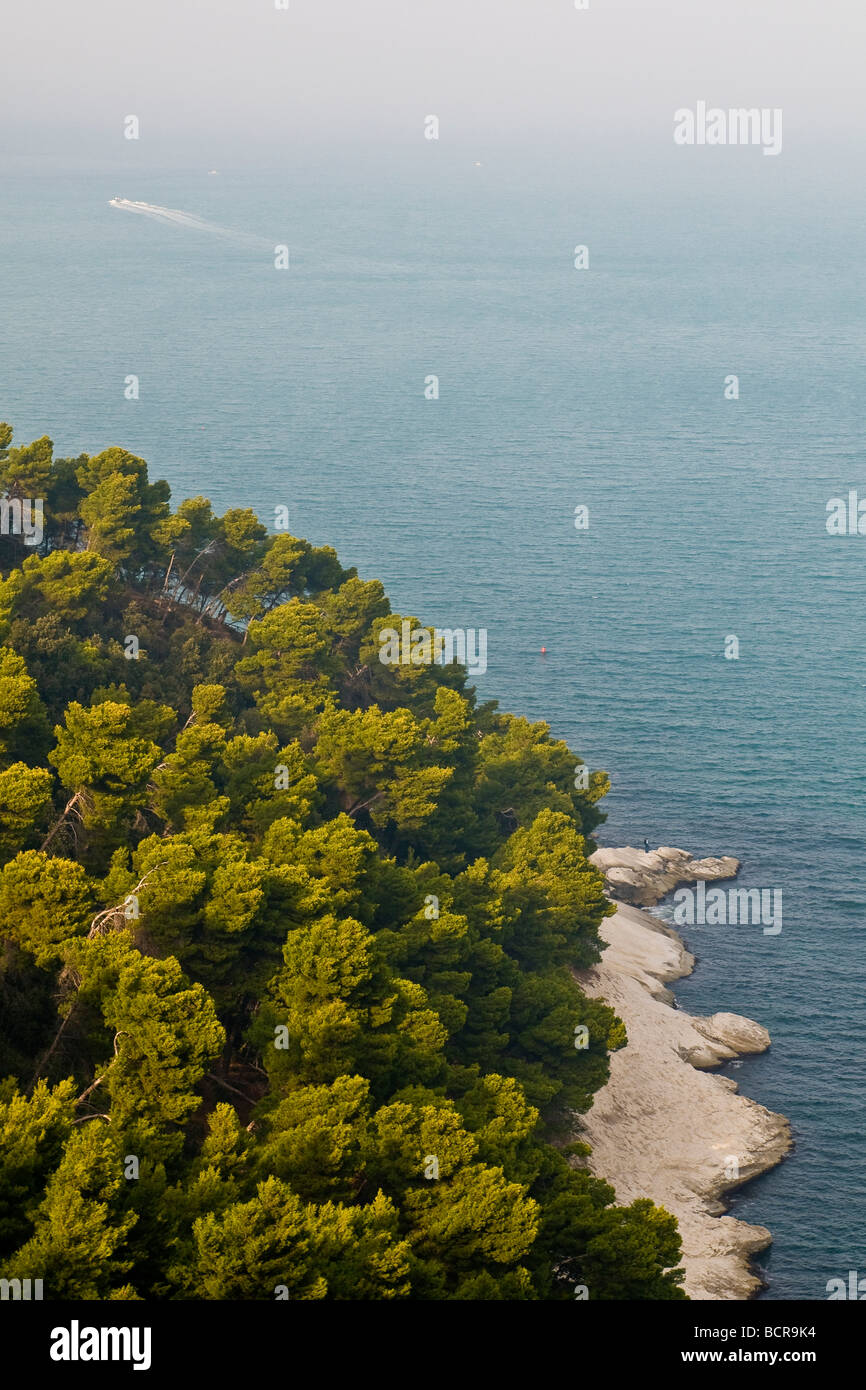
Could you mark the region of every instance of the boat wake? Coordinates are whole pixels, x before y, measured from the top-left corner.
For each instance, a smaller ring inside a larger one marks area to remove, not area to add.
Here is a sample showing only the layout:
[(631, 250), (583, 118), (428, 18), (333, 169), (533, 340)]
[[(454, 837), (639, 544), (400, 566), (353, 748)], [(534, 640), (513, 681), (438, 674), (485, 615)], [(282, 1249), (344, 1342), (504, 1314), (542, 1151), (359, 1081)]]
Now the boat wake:
[[(314, 249), (300, 245), (292, 240), (292, 257), (323, 273), (393, 279), (395, 274), (413, 278), (418, 274), (417, 266), (388, 258), (382, 260), (353, 254), (318, 243)], [(165, 224), (207, 234), (250, 247), (275, 249), (276, 242), (260, 235), (227, 228), (185, 211), (119, 197), (109, 199), (109, 206), (122, 211), (141, 215)]]
[(266, 238), (243, 232), (233, 230), (208, 221), (191, 213), (138, 201), (118, 197), (109, 200), (109, 206), (120, 210), (145, 216), (163, 223), (223, 237), (230, 240), (259, 245), (269, 244)]

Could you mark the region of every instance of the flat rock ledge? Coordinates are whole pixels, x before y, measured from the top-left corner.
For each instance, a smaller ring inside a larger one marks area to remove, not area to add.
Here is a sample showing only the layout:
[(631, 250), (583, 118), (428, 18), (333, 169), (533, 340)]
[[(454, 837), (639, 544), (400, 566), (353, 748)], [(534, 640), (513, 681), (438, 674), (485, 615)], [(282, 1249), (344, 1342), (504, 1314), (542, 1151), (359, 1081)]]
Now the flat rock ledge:
[[(621, 1204), (646, 1196), (677, 1216), (682, 1240), (686, 1291), (692, 1299), (736, 1300), (749, 1298), (762, 1284), (749, 1265), (750, 1257), (771, 1244), (771, 1232), (726, 1215), (722, 1196), (780, 1162), (793, 1144), (787, 1119), (740, 1095), (735, 1081), (706, 1070), (742, 1054), (763, 1052), (771, 1043), (766, 1029), (752, 1020), (725, 1011), (697, 1018), (675, 1008), (666, 983), (690, 973), (695, 961), (674, 931), (632, 905), (619, 904), (615, 915), (603, 921), (599, 934), (608, 942), (600, 965), (574, 974), (588, 995), (603, 998), (626, 1023), (629, 1044), (611, 1057), (611, 1076), (580, 1123), (576, 1136), (591, 1144), (590, 1169), (613, 1184)], [(684, 853), (660, 849), (649, 873), (669, 875), (667, 855)], [(597, 852), (616, 867), (623, 855), (654, 859), (632, 849)], [(734, 865), (714, 877), (736, 872), (736, 859), (690, 861), (690, 865)], [(677, 882), (694, 875), (684, 869)]]
[(604, 874), (610, 896), (617, 900), (640, 906), (649, 906), (658, 902), (680, 884), (700, 880), (708, 881), (735, 877), (741, 864), (733, 857), (695, 859), (685, 850), (663, 846), (647, 853), (631, 846), (620, 848), (602, 848), (590, 855), (590, 862)]

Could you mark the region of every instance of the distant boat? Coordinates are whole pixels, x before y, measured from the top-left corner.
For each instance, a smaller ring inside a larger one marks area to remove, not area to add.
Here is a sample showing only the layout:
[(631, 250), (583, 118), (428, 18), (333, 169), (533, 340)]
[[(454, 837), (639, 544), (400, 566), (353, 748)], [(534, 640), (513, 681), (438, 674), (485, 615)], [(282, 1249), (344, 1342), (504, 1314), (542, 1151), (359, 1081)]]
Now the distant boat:
[(109, 206), (130, 209), (164, 212), (174, 211), (173, 210), (156, 208), (147, 202), (130, 200), (119, 196), (109, 200)]

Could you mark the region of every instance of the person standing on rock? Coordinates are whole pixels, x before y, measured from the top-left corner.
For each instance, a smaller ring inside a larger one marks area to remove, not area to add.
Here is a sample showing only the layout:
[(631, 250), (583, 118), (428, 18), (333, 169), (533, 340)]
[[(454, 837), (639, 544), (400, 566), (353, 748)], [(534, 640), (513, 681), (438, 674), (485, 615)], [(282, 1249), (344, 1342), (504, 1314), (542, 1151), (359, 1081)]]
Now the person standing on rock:
[(647, 854), (650, 853), (650, 847), (649, 843), (648, 838), (645, 837), (645, 851)]

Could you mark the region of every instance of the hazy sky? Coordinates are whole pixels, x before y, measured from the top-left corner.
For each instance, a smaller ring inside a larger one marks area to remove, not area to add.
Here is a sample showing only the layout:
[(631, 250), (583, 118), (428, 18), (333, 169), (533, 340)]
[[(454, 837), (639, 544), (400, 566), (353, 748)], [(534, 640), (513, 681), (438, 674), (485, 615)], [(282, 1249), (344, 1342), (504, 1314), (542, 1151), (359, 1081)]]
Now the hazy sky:
[(290, 0), (287, 12), (267, 0), (2, 0), (0, 116), (5, 154), (107, 160), (117, 157), (124, 115), (135, 114), (141, 119), (141, 158), (218, 159), (226, 153), (265, 158), (312, 142), (349, 145), (417, 140), (426, 114), (440, 116), (442, 140), (579, 141), (670, 139), (672, 110), (704, 98), (721, 105), (784, 107), (786, 137), (813, 141), (862, 123), (865, 111), (862, 74), (866, 20), (865, 0), (589, 0), (589, 11), (575, 11), (574, 0)]

